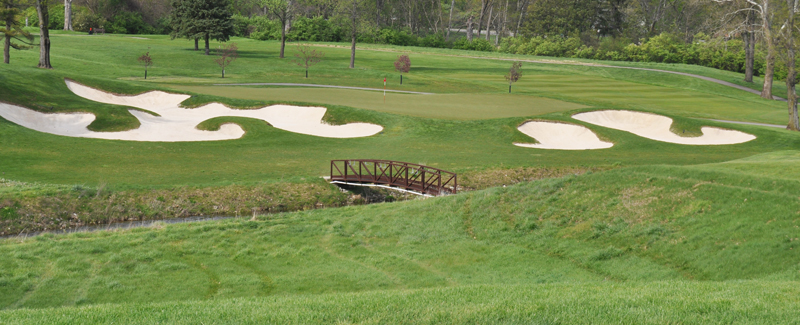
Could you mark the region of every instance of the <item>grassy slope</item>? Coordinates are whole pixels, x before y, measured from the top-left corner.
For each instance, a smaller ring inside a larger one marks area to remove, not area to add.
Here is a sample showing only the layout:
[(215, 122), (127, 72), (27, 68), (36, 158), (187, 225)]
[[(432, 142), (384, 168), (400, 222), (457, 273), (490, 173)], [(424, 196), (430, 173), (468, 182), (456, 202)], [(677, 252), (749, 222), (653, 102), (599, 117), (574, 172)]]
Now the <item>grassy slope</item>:
[[(785, 115), (780, 103), (759, 100), (755, 95), (686, 77), (591, 67), (526, 65), (526, 78), (517, 84), (511, 102), (532, 94), (597, 107), (651, 110), (676, 117), (679, 129), (691, 133), (702, 125), (718, 125), (755, 133), (760, 139), (743, 145), (700, 147), (665, 144), (590, 125), (600, 136), (618, 143), (613, 149), (599, 151), (565, 152), (514, 147), (511, 142), (533, 142), (514, 128), (528, 118), (524, 117), (466, 121), (420, 118), (331, 105), (328, 120), (335, 122), (366, 121), (386, 125), (385, 133), (362, 139), (325, 139), (276, 130), (259, 121), (219, 117), (208, 124), (237, 120), (249, 131), (241, 140), (197, 143), (145, 143), (67, 138), (38, 133), (0, 121), (0, 177), (29, 182), (96, 185), (107, 184), (113, 188), (194, 185), (252, 184), (261, 181), (298, 181), (326, 174), (328, 160), (354, 157), (392, 159), (427, 164), (463, 173), (490, 167), (604, 165), (616, 164), (639, 165), (656, 163), (689, 164), (726, 161), (764, 152), (798, 148), (796, 136), (784, 131), (715, 123), (679, 118), (685, 116), (777, 122)], [(36, 52), (15, 51), (11, 66), (2, 66), (0, 97), (7, 101), (21, 103), (38, 110), (92, 111), (101, 116), (91, 128), (110, 130), (134, 127), (137, 121), (120, 107), (98, 104), (73, 96), (63, 84), (63, 76), (119, 93), (137, 93), (149, 89), (172, 86), (193, 87), (219, 82), (212, 59), (187, 49), (190, 42), (153, 35), (148, 41), (115, 35), (91, 37), (67, 34), (54, 36), (54, 71), (34, 69)], [(495, 98), (507, 90), (501, 76), (509, 63), (447, 56), (414, 54), (415, 67), (403, 89), (453, 93), (475, 93)], [(275, 58), (276, 43), (238, 39), (243, 56), (229, 69), (229, 82), (306, 82), (296, 67)], [(360, 51), (357, 70), (346, 69), (347, 51), (329, 47), (327, 59), (314, 68), (320, 82), (358, 86), (371, 86), (383, 76), (394, 76), (389, 64), (397, 53), (381, 51)], [(135, 63), (135, 54), (148, 48), (156, 58), (152, 82), (116, 80), (138, 75), (140, 68)], [(282, 98), (265, 98), (259, 101), (223, 99), (237, 105), (250, 106), (277, 101)], [(569, 112), (553, 112), (535, 117), (569, 121)], [(197, 96), (191, 104), (220, 98)], [(419, 112), (431, 109), (413, 106)], [(452, 106), (447, 113), (436, 113), (453, 116)], [(358, 106), (356, 95), (350, 104)], [(86, 51), (102, 47), (104, 51)]]
[[(459, 302), (464, 292), (499, 291), (534, 301), (550, 295), (530, 292), (571, 292), (565, 297), (543, 299), (544, 309), (556, 308), (545, 317), (565, 317), (566, 307), (588, 298), (592, 307), (581, 311), (601, 322), (615, 322), (618, 316), (635, 323), (706, 317), (715, 321), (729, 319), (767, 323), (795, 315), (798, 301), (785, 293), (800, 280), (800, 258), (794, 248), (800, 249), (800, 205), (795, 174), (764, 176), (778, 165), (798, 162), (798, 152), (781, 152), (730, 163), (684, 167), (658, 166), (625, 168), (426, 200), (275, 215), (257, 219), (176, 225), (116, 232), (82, 233), (63, 236), (46, 235), (26, 240), (5, 240), (0, 243), (0, 274), (0, 305), (11, 309), (67, 306), (104, 303), (142, 303), (263, 296), (286, 296), (277, 300), (231, 301), (235, 305), (290, 307), (333, 301), (347, 301), (347, 312), (329, 303), (323, 313), (337, 315), (337, 311), (369, 323), (373, 314), (380, 319), (410, 316), (417, 312), (432, 317), (453, 309), (427, 310), (423, 301), (444, 295), (456, 297), (452, 309), (467, 308), (478, 300), (495, 307), (503, 304), (490, 294)], [(64, 311), (12, 311), (0, 313), (1, 317), (62, 317), (91, 314), (136, 316), (126, 308), (110, 306)], [(381, 294), (387, 303), (398, 299), (409, 305), (409, 314), (394, 314), (352, 301), (368, 301)], [(444, 321), (492, 320), (498, 310), (488, 307), (463, 316), (451, 315)], [(184, 308), (188, 321), (195, 319), (189, 311), (202, 309), (203, 303), (168, 304), (133, 309)], [(531, 319), (542, 310), (524, 304), (508, 316)], [(745, 317), (721, 308), (720, 298), (747, 310)], [(310, 297), (303, 294), (358, 292), (388, 290), (373, 294)], [(626, 297), (619, 287), (642, 293), (644, 301)], [(435, 287), (461, 288), (442, 291), (394, 291)], [(687, 304), (711, 309), (708, 313), (686, 309)], [(642, 314), (623, 316), (628, 308), (643, 309)], [(230, 312), (231, 317), (249, 317), (246, 310)], [(673, 294), (695, 296), (689, 301), (671, 298)], [(287, 311), (274, 317), (306, 317)], [(610, 294), (609, 306), (598, 302)], [(773, 307), (762, 307), (761, 296)], [(663, 302), (665, 310), (653, 310)], [(585, 299), (588, 290), (596, 293)]]
[(106, 305), (49, 309), (25, 309), (0, 313), (0, 320), (7, 324), (100, 324), (104, 323), (125, 324), (157, 323), (180, 324), (307, 324), (316, 323), (339, 324), (732, 324), (798, 324), (798, 282), (741, 281), (729, 282), (671, 282), (632, 283), (596, 282), (589, 283), (487, 286), (470, 286), (466, 287), (297, 296), (140, 304)]

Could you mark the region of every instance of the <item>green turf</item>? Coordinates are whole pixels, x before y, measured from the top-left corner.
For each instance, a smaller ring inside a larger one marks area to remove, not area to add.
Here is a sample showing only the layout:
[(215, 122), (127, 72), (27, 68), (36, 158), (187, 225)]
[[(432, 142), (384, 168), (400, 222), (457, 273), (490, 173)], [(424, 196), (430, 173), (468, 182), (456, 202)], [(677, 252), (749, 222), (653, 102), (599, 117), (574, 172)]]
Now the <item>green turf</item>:
[[(55, 322), (77, 317), (88, 322), (102, 322), (113, 315), (124, 322), (135, 322), (139, 313), (158, 308), (181, 310), (163, 321), (190, 322), (200, 320), (206, 303), (228, 298), (271, 297), (224, 302), (242, 308), (229, 311), (231, 319), (250, 319), (248, 308), (281, 308), (262, 319), (277, 322), (287, 319), (302, 323), (307, 316), (299, 306), (316, 306), (317, 317), (349, 316), (358, 324), (443, 315), (442, 322), (492, 322), (538, 320), (532, 313), (570, 323), (619, 323), (703, 322), (782, 323), (797, 316), (795, 287), (800, 277), (800, 259), (793, 248), (800, 249), (797, 189), (800, 181), (792, 175), (761, 177), (777, 163), (798, 163), (797, 151), (776, 156), (768, 154), (739, 161), (749, 167), (733, 171), (718, 167), (737, 162), (687, 167), (663, 166), (631, 167), (426, 200), (322, 210), (225, 221), (162, 226), (115, 232), (82, 233), (0, 241), (0, 282), (0, 305), (7, 309), (91, 305), (107, 303), (135, 304), (34, 311), (26, 310), (0, 312), (0, 320)], [(380, 301), (409, 313), (362, 305), (368, 301)], [(494, 319), (501, 305), (512, 309), (507, 318)], [(461, 315), (454, 310), (474, 308), (476, 303), (488, 308)], [(447, 304), (424, 309), (430, 299), (446, 299)]]
[(387, 93), (385, 103), (382, 92), (371, 91), (340, 89), (299, 88), (288, 87), (278, 88), (264, 88), (221, 86), (172, 86), (171, 88), (187, 92), (242, 99), (265, 101), (281, 101), (293, 102), (302, 97), (303, 101), (332, 105), (340, 105), (401, 115), (439, 119), (460, 120), (490, 119), (533, 116), (556, 112), (568, 111), (587, 107), (587, 106), (546, 98), (515, 94), (440, 94), (430, 95)]
[[(543, 324), (602, 323), (660, 324), (669, 323), (797, 323), (798, 309), (800, 198), (800, 136), (782, 129), (711, 122), (707, 118), (785, 124), (785, 104), (695, 78), (662, 73), (598, 67), (526, 63), (511, 96), (503, 77), (511, 59), (566, 60), (449, 50), (366, 45), (357, 51), (356, 69), (348, 69), (349, 50), (342, 44), (314, 44), (326, 52), (326, 60), (311, 69), (309, 79), (288, 59), (277, 59), (277, 43), (238, 39), (240, 56), (222, 80), (212, 58), (190, 50), (191, 42), (156, 35), (138, 39), (122, 35), (89, 36), (57, 31), (53, 38), (53, 70), (36, 69), (36, 51), (12, 51), (12, 65), (0, 65), (0, 100), (47, 112), (92, 112), (99, 117), (89, 128), (102, 132), (136, 128), (138, 121), (123, 107), (95, 103), (73, 95), (64, 84), (64, 77), (122, 95), (154, 90), (183, 91), (194, 96), (183, 104), (192, 108), (214, 100), (245, 109), (278, 103), (326, 106), (328, 123), (368, 122), (384, 125), (384, 132), (367, 138), (331, 139), (289, 133), (252, 119), (219, 117), (202, 123), (207, 130), (231, 120), (248, 131), (242, 139), (216, 142), (150, 143), (62, 137), (38, 133), (0, 119), (0, 219), (16, 221), (19, 202), (41, 204), (63, 226), (102, 210), (125, 218), (129, 210), (179, 214), (183, 211), (251, 211), (253, 207), (286, 208), (285, 197), (300, 197), (298, 209), (310, 208), (321, 197), (342, 201), (345, 197), (320, 181), (331, 159), (372, 158), (408, 161), (455, 171), (472, 183), (505, 186), (440, 198), (270, 215), (224, 221), (171, 225), (112, 232), (80, 233), (0, 240), (0, 323), (539, 323)], [(758, 139), (740, 145), (686, 146), (659, 142), (570, 119), (573, 113), (596, 109), (628, 109), (655, 112), (674, 118), (673, 129), (695, 134), (702, 125), (725, 127), (755, 134)], [(515, 147), (512, 142), (534, 142), (515, 128), (530, 118), (563, 121), (586, 126), (615, 147), (588, 151), (556, 151)], [(380, 88), (385, 76), (391, 89), (431, 92), (436, 95), (389, 94), (385, 105), (379, 92), (326, 89), (212, 86), (217, 83), (311, 83)], [(575, 60), (583, 62), (666, 69), (705, 75), (741, 84), (741, 75), (702, 67)], [(516, 171), (538, 167), (593, 172), (514, 185)], [(401, 86), (391, 64), (401, 50), (411, 56), (412, 69)], [(155, 62), (146, 82), (134, 58), (149, 50)], [(286, 187), (290, 193), (258, 194)]]
[(54, 309), (24, 309), (12, 311), (0, 311), (0, 320), (7, 324), (132, 324), (155, 323), (182, 324), (307, 324), (315, 323), (340, 324), (706, 324), (797, 324), (798, 315), (797, 282), (755, 281), (731, 281), (727, 282), (667, 282), (633, 283), (597, 282), (584, 283), (492, 286), (487, 285), (453, 288), (294, 296), (279, 296), (264, 298), (136, 304), (105, 305)]
[[(12, 64), (0, 66), (3, 76), (0, 94), (3, 100), (46, 112), (88, 111), (99, 115), (91, 130), (122, 130), (136, 127), (138, 121), (121, 107), (96, 103), (74, 96), (62, 82), (65, 77), (113, 92), (132, 94), (154, 89), (170, 90), (178, 87), (230, 97), (195, 96), (186, 103), (193, 106), (216, 100), (245, 108), (279, 102), (328, 106), (327, 122), (370, 122), (386, 126), (383, 133), (370, 137), (354, 139), (329, 139), (296, 134), (272, 128), (261, 121), (221, 117), (207, 123), (209, 127), (227, 121), (238, 121), (248, 132), (244, 138), (230, 141), (183, 143), (147, 143), (69, 138), (39, 133), (0, 121), (0, 177), (25, 182), (96, 185), (105, 184), (113, 188), (245, 184), (316, 178), (327, 173), (329, 160), (347, 158), (379, 158), (422, 163), (463, 173), (495, 167), (638, 165), (658, 163), (691, 164), (720, 162), (772, 151), (797, 149), (799, 139), (790, 132), (765, 128), (733, 125), (683, 118), (693, 117), (780, 123), (785, 115), (782, 103), (760, 100), (756, 95), (688, 77), (649, 72), (580, 66), (526, 64), (523, 79), (514, 86), (514, 94), (507, 95), (507, 83), (502, 79), (509, 62), (453, 56), (471, 54), (460, 51), (412, 54), (413, 67), (403, 86), (391, 82), (396, 76), (391, 65), (397, 52), (370, 50), (358, 51), (357, 69), (347, 69), (348, 50), (326, 46), (326, 59), (312, 70), (312, 78), (306, 79), (288, 59), (278, 60), (275, 53), (277, 43), (238, 39), (242, 55), (228, 70), (228, 78), (218, 79), (212, 59), (190, 49), (191, 41), (148, 35), (148, 41), (117, 35), (91, 37), (62, 32), (53, 37), (53, 71), (35, 69), (36, 53), (32, 51), (13, 51)], [(700, 147), (666, 144), (591, 125), (586, 126), (617, 145), (608, 150), (568, 152), (515, 147), (512, 142), (534, 142), (515, 128), (529, 118), (561, 120), (586, 125), (568, 117), (585, 107), (635, 109), (661, 113), (675, 118), (679, 129), (693, 131), (704, 125), (728, 127), (755, 134), (759, 139), (742, 145)], [(368, 97), (378, 100), (379, 93), (364, 91), (279, 88), (208, 87), (218, 82), (310, 82), (378, 88), (388, 75), (390, 88), (438, 93), (424, 96), (391, 94), (387, 106), (371, 105)], [(143, 81), (134, 57), (149, 47), (156, 63), (147, 82)], [(409, 97), (408, 104), (398, 101)]]

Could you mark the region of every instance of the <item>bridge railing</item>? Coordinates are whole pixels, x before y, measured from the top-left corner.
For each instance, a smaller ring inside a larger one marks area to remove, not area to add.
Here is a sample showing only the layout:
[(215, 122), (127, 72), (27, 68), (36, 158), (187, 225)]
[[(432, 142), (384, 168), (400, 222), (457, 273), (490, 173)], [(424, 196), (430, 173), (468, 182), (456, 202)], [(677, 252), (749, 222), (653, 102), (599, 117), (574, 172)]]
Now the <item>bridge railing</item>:
[(428, 166), (404, 162), (384, 160), (356, 159), (358, 160), (332, 160), (330, 168), (330, 181), (336, 182), (386, 185), (392, 187), (396, 187), (426, 195), (434, 196), (457, 193), (457, 174)]

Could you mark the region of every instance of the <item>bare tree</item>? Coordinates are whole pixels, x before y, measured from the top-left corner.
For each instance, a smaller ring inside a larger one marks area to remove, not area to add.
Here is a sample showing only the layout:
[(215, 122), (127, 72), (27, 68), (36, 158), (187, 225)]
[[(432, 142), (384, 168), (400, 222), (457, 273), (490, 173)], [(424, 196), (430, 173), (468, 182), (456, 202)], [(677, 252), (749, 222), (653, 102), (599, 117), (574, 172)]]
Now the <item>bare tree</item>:
[(521, 72), (522, 62), (518, 61), (514, 62), (513, 62), (511, 67), (509, 71), (505, 76), (505, 78), (509, 83), (509, 93), (511, 93), (512, 84), (516, 82), (521, 78), (522, 74)]
[(238, 52), (237, 54), (238, 48), (235, 42), (218, 49), (217, 53), (218, 57), (214, 60), (220, 67), (222, 71), (222, 78), (226, 77), (225, 76), (225, 71), (226, 67), (238, 58)]
[[(765, 65), (764, 80), (761, 97), (767, 99), (773, 99), (772, 88), (774, 76), (774, 72), (776, 53), (776, 46), (775, 46), (777, 34), (773, 33), (773, 23), (775, 13), (771, 2), (772, 0), (744, 0), (745, 6), (735, 10), (733, 14), (744, 12), (751, 12), (755, 14), (759, 20), (757, 24), (763, 39), (766, 44), (767, 51), (765, 59)], [(718, 3), (730, 3), (736, 0), (713, 0)]]
[(305, 45), (302, 46), (298, 44), (297, 47), (297, 52), (294, 54), (295, 58), (292, 62), (300, 66), (305, 68), (305, 78), (308, 78), (308, 71), (310, 67), (321, 61), (324, 57), (324, 53)]
[(37, 11), (39, 21), (40, 37), (40, 56), (38, 66), (40, 68), (53, 69), (50, 60), (50, 50), (51, 42), (50, 42), (48, 25), (49, 19), (49, 15), (48, 8), (50, 0), (35, 0), (35, 4)]
[(148, 51), (137, 59), (138, 62), (144, 66), (145, 70), (144, 79), (147, 79), (147, 75), (148, 67), (153, 65), (153, 62), (151, 56), (149, 55), (149, 51)]
[(410, 70), (411, 65), (409, 56), (407, 55), (400, 55), (394, 63), (394, 64), (396, 71), (400, 72), (400, 84), (402, 85), (403, 80), (402, 73), (408, 73)]

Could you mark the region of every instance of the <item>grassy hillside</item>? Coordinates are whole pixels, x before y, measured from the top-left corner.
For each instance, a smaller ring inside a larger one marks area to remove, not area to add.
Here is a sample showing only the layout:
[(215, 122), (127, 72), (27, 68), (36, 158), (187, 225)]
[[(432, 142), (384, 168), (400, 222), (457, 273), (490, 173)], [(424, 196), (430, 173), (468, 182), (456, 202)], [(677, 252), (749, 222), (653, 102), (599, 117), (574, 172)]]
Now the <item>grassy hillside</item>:
[[(89, 305), (101, 303), (150, 303), (268, 296), (281, 298), (273, 304), (305, 304), (309, 294), (332, 293), (336, 299), (368, 301), (371, 294), (341, 295), (337, 293), (434, 288), (467, 288), (374, 294), (402, 300), (410, 293), (424, 298), (482, 289), (476, 285), (524, 296), (538, 290), (575, 290), (575, 297), (547, 299), (544, 304), (572, 304), (588, 289), (600, 300), (604, 291), (615, 297), (608, 309), (633, 308), (616, 285), (664, 300), (668, 305), (664, 319), (645, 312), (640, 320), (650, 322), (695, 316), (678, 312), (690, 304), (717, 306), (718, 293), (750, 309), (763, 294), (778, 304), (796, 305), (799, 301), (775, 293), (795, 285), (800, 278), (800, 257), (793, 248), (800, 248), (800, 205), (797, 178), (790, 174), (765, 176), (777, 164), (798, 163), (798, 152), (781, 152), (735, 162), (687, 167), (653, 166), (627, 168), (540, 181), (434, 199), (273, 215), (259, 218), (163, 226), (115, 232), (80, 233), (62, 236), (44, 235), (28, 239), (7, 239), (0, 242), (0, 254), (10, 257), (0, 261), (0, 305), (7, 309)], [(789, 310), (768, 308), (751, 310), (754, 319), (782, 319)], [(698, 296), (690, 301), (669, 300), (669, 289)], [(356, 305), (359, 312), (378, 313), (379, 320), (399, 316)], [(3, 312), (0, 317), (27, 315), (37, 317), (51, 312)], [(492, 306), (499, 298), (487, 294), (476, 299)], [(492, 318), (491, 308), (475, 312), (479, 320)], [(198, 304), (165, 304), (171, 308), (203, 308)], [(601, 322), (616, 322), (613, 314), (593, 316)], [(114, 314), (123, 312), (110, 306), (91, 309)], [(324, 313), (336, 315), (337, 310), (329, 304)], [(86, 309), (74, 309), (68, 313), (80, 316)], [(516, 317), (533, 317), (523, 309)], [(404, 303), (414, 306), (422, 301), (412, 299)], [(734, 317), (722, 311), (716, 317)], [(535, 283), (554, 285), (530, 288)], [(246, 303), (265, 304), (265, 299)]]

